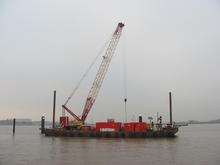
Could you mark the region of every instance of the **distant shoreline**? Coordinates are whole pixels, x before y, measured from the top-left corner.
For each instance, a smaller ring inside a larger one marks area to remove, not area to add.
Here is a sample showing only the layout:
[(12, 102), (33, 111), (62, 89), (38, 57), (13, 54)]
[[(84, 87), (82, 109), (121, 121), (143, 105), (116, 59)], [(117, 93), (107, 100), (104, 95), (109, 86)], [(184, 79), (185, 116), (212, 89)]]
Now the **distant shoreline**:
[[(185, 125), (198, 124), (220, 124), (220, 121), (219, 120), (215, 120), (211, 121), (203, 122), (191, 120), (187, 122), (175, 122), (175, 124), (184, 126), (185, 123)], [(16, 126), (39, 126), (41, 125), (41, 121), (30, 121), (26, 122), (22, 121), (16, 121)], [(12, 126), (13, 124), (12, 120), (0, 120), (0, 126)], [(45, 124), (47, 126), (51, 126), (52, 124), (52, 122), (50, 121), (46, 121)], [(56, 122), (56, 125), (58, 125), (60, 124)]]
[(220, 122), (213, 122), (215, 123), (211, 122), (201, 122), (199, 123), (188, 123), (193, 125), (194, 124), (220, 124)]
[[(24, 120), (20, 119), (16, 119), (16, 126), (39, 126), (41, 125), (41, 121), (33, 121), (30, 119), (26, 119)], [(13, 124), (13, 120), (9, 119), (5, 120), (0, 120), (0, 126), (12, 126)], [(50, 121), (45, 121), (45, 125), (48, 126), (52, 125), (52, 122)]]

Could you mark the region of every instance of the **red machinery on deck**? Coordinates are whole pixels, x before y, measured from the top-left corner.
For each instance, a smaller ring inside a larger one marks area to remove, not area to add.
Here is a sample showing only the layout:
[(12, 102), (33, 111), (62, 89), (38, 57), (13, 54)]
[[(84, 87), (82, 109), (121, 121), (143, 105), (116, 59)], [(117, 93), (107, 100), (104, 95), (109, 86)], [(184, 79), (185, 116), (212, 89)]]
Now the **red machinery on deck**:
[(121, 131), (122, 127), (122, 123), (120, 122), (116, 122), (113, 120), (109, 121), (109, 120), (106, 122), (96, 122), (96, 128), (95, 126), (96, 132), (117, 132)]
[(126, 133), (132, 133), (137, 132), (135, 133), (142, 132), (148, 132), (146, 131), (150, 130), (150, 125), (144, 122), (128, 122), (130, 123), (125, 123), (123, 124), (123, 128)]
[(60, 119), (60, 126), (63, 128), (67, 127), (69, 124), (69, 120), (68, 116), (61, 116)]
[(118, 132), (122, 131), (126, 133), (146, 133), (149, 129), (150, 131), (150, 124), (148, 124), (144, 122), (133, 122), (123, 123), (123, 124), (120, 122), (113, 122), (115, 121), (111, 122), (107, 121), (108, 122), (97, 122), (96, 125), (96, 129), (95, 127), (96, 132)]

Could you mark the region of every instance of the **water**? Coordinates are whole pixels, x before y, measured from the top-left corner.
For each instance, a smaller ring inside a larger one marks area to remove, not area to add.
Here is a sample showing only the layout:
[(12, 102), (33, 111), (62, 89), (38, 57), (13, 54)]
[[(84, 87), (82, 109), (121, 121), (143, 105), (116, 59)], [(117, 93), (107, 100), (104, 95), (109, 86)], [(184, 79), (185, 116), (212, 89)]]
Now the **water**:
[(12, 136), (12, 127), (6, 126), (0, 126), (0, 165), (14, 165), (12, 164), (21, 165), (47, 165), (45, 164), (56, 165), (66, 164), (77, 165), (131, 165), (145, 164), (166, 165), (174, 164), (181, 165), (220, 165), (220, 124), (205, 124), (203, 125), (193, 125), (181, 128), (177, 138), (165, 139), (95, 139), (63, 138), (45, 137), (39, 134), (38, 127), (26, 126), (22, 126), (16, 127), (16, 132), (15, 136)]

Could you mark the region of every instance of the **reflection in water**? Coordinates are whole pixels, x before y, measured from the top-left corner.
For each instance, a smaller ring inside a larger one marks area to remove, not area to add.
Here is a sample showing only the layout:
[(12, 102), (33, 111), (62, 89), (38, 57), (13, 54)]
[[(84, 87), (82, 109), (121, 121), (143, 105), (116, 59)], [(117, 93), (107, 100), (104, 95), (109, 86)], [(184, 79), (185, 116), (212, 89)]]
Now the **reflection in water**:
[(85, 138), (45, 137), (40, 134), (39, 133), (38, 127), (33, 127), (29, 126), (23, 127), (20, 126), (16, 128), (16, 133), (13, 137), (11, 127), (5, 126), (0, 126), (0, 164), (8, 165), (15, 164), (50, 164), (54, 165), (67, 164), (98, 165), (107, 165), (118, 164), (122, 165), (133, 164), (188, 164), (219, 164), (220, 158), (220, 124), (213, 124), (211, 125), (193, 125), (180, 128), (180, 132), (176, 138), (139, 139), (108, 139), (102, 138), (98, 139), (92, 138), (89, 139)]

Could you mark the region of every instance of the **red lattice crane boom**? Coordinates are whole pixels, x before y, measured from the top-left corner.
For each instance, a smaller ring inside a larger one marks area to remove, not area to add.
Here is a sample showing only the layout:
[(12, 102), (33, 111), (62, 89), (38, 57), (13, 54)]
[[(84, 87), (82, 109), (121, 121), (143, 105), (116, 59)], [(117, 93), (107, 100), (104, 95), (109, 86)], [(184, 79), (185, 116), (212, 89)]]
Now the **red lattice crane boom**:
[(124, 24), (122, 23), (118, 23), (118, 25), (116, 29), (113, 34), (108, 47), (103, 57), (102, 61), (95, 78), (93, 83), (86, 100), (82, 114), (80, 119), (77, 115), (76, 115), (69, 109), (65, 106), (67, 105), (65, 103), (62, 107), (73, 116), (76, 120), (84, 123), (87, 117), (87, 116), (92, 108), (92, 107), (95, 102), (101, 87), (104, 79), (107, 72), (112, 58), (114, 54), (115, 50), (120, 38)]

